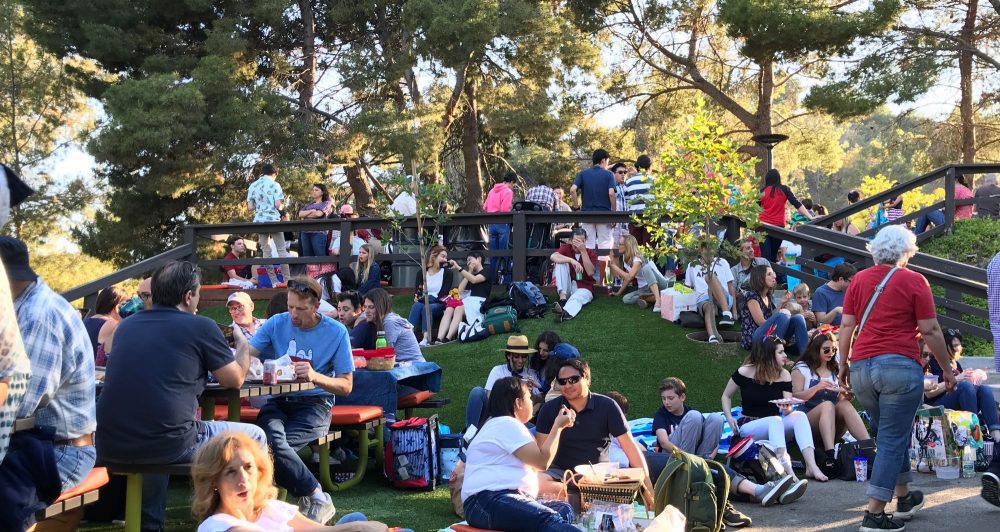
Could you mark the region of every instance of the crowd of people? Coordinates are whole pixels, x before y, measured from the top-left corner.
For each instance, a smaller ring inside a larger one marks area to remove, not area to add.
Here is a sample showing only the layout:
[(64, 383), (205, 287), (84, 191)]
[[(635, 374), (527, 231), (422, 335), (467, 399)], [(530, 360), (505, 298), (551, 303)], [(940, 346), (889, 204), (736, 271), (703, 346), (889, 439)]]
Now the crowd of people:
[[(190, 262), (170, 261), (141, 282), (133, 297), (116, 286), (101, 291), (87, 320), (31, 269), (27, 244), (0, 236), (0, 255), (7, 282), (0, 289), (0, 429), (16, 418), (33, 417), (43, 431), (21, 434), (0, 431), (0, 460), (24, 460), (24, 445), (52, 449), (47, 490), (65, 491), (79, 484), (96, 464), (193, 464), (194, 512), (202, 529), (318, 530), (335, 516), (335, 503), (297, 452), (328, 432), (331, 406), (353, 390), (352, 348), (395, 347), (396, 363), (424, 362), (424, 348), (453, 341), (480, 321), (482, 306), (509, 265), (474, 250), (460, 264), (443, 245), (430, 248), (407, 319), (394, 312), (392, 296), (382, 287), (376, 235), (362, 229), (347, 235), (307, 230), (298, 235), (300, 255), (327, 255), (341, 252), (340, 238), (349, 239), (353, 266), (292, 277), (287, 264), (274, 267), (224, 266), (223, 280), (240, 287), (285, 285), (268, 306), (267, 319), (255, 318), (253, 297), (239, 290), (226, 298), (232, 322), (224, 333), (213, 320), (196, 315), (201, 295), (201, 271)], [(910, 420), (922, 403), (977, 412), (995, 440), (1000, 439), (1000, 422), (991, 390), (961, 365), (962, 335), (940, 329), (927, 279), (905, 267), (917, 250), (914, 230), (887, 224), (869, 243), (875, 266), (861, 270), (843, 261), (812, 294), (804, 282), (777, 299), (774, 267), (789, 244), (773, 238), (740, 240), (734, 264), (702, 247), (701, 258), (683, 268), (711, 344), (726, 341), (720, 329), (739, 323), (740, 343), (748, 355), (720, 392), (719, 411), (702, 413), (686, 405), (687, 385), (675, 375), (664, 379), (658, 391), (663, 406), (652, 414), (655, 445), (647, 449), (632, 436), (626, 417), (629, 402), (620, 392), (594, 393), (586, 352), (548, 330), (533, 342), (521, 335), (508, 336), (502, 360), (469, 395), (466, 414), (467, 466), (461, 495), (470, 525), (496, 530), (573, 530), (574, 505), (552, 501), (567, 491), (564, 474), (579, 465), (613, 461), (644, 472), (640, 498), (652, 506), (653, 485), (674, 450), (714, 459), (726, 424), (737, 441), (746, 436), (771, 442), (782, 474), (764, 482), (727, 466), (733, 500), (787, 505), (805, 496), (810, 481), (825, 482), (838, 471), (833, 451), (845, 432), (862, 442), (875, 433), (878, 455), (866, 493), (869, 499), (860, 530), (899, 530), (923, 505), (923, 493), (908, 488)], [(604, 285), (625, 303), (661, 312), (661, 291), (674, 283), (679, 270), (665, 269), (641, 252), (650, 235), (635, 224), (586, 223), (557, 229), (567, 236), (550, 257), (557, 299), (552, 308), (556, 324), (576, 319)], [(251, 359), (273, 359), (285, 355), (293, 359), (295, 375), (315, 388), (266, 399), (254, 424), (200, 420), (197, 401), (210, 378), (226, 389), (244, 384)], [(650, 157), (641, 156), (634, 166), (611, 162), (607, 151), (596, 150), (592, 166), (578, 174), (569, 193), (584, 211), (642, 211), (652, 186)], [(771, 169), (760, 191), (761, 222), (785, 227), (790, 204), (800, 221), (823, 215), (826, 209), (797, 197)], [(273, 166), (267, 164), (246, 195), (256, 223), (282, 220), (285, 200)], [(163, 529), (168, 476), (143, 476), (142, 529)], [(325, 186), (316, 183), (299, 219), (357, 216), (349, 204), (336, 209)], [(514, 176), (506, 176), (490, 190), (483, 210), (501, 213), (512, 209)], [(550, 210), (566, 210), (562, 192), (543, 183), (530, 188), (524, 198)], [(284, 233), (260, 233), (257, 244), (265, 258), (289, 257)], [(983, 476), (983, 497), (1000, 507), (1000, 459)], [(327, 530), (386, 530), (385, 526), (353, 515)], [(990, 268), (991, 321), (1000, 301), (1000, 253)], [(505, 249), (510, 228), (499, 224), (489, 230), (489, 249)], [(723, 517), (727, 527), (749, 526), (753, 520), (729, 504)], [(227, 241), (231, 261), (248, 257), (246, 240), (235, 235)], [(995, 178), (981, 185), (967, 196), (994, 198)], [(885, 209), (897, 218), (904, 206), (900, 197), (887, 201)], [(286, 489), (297, 505), (276, 501), (274, 485)], [(792, 466), (791, 448), (803, 457), (802, 479)], [(850, 233), (853, 224), (841, 219), (830, 227)], [(860, 403), (871, 421), (867, 427), (851, 401)], [(983, 216), (991, 215), (988, 202), (976, 206)], [(738, 416), (732, 403), (737, 391), (742, 401)]]

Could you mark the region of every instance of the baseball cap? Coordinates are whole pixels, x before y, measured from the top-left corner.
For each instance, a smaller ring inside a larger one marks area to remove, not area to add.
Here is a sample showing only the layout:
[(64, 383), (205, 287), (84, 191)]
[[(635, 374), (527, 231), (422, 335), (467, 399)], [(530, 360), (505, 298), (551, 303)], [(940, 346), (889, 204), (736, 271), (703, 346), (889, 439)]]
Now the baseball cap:
[(354, 210), (353, 208), (350, 204), (346, 204), (341, 207), (340, 212), (341, 215), (347, 215), (354, 214)]
[(241, 303), (246, 310), (252, 312), (254, 305), (253, 301), (247, 293), (242, 291), (238, 291), (229, 295), (227, 299), (227, 304), (234, 301)]
[(0, 255), (9, 277), (14, 280), (25, 281), (34, 281), (38, 276), (31, 268), (29, 262), (29, 253), (26, 245), (22, 240), (7, 236), (0, 236)]

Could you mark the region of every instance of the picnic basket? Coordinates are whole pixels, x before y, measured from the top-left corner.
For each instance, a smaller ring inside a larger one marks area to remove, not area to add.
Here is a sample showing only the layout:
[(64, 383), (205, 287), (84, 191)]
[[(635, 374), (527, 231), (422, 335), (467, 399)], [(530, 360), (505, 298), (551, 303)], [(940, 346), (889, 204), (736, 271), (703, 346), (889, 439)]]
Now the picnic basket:
[(564, 489), (568, 488), (571, 483), (580, 493), (580, 503), (581, 511), (586, 511), (589, 507), (591, 502), (598, 501), (619, 504), (633, 504), (642, 484), (641, 479), (618, 480), (603, 482), (591, 482), (569, 470), (565, 470), (563, 478)]

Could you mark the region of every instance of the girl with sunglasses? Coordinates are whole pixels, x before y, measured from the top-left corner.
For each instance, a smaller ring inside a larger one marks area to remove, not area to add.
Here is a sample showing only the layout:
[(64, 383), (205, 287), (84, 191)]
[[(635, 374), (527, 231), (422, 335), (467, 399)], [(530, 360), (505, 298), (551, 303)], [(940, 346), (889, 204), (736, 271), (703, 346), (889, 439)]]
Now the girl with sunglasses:
[[(733, 373), (724, 390), (721, 400), (724, 415), (735, 435), (750, 436), (757, 440), (766, 439), (777, 447), (777, 454), (788, 475), (795, 477), (787, 451), (786, 439), (793, 437), (801, 452), (806, 466), (806, 476), (825, 482), (828, 478), (819, 468), (815, 459), (813, 438), (807, 415), (800, 411), (795, 411), (791, 405), (780, 407), (770, 401), (792, 398), (792, 376), (784, 367), (788, 360), (782, 339), (771, 334), (754, 343), (749, 355), (741, 366)], [(738, 423), (732, 414), (732, 397), (738, 389), (741, 394), (743, 413)]]
[(818, 434), (824, 446), (826, 457), (821, 468), (828, 476), (836, 473), (837, 463), (834, 459), (834, 444), (845, 429), (856, 439), (860, 441), (871, 439), (860, 416), (851, 403), (853, 395), (848, 389), (841, 388), (837, 380), (838, 370), (837, 348), (836, 339), (831, 332), (815, 334), (800, 359), (793, 367), (792, 376), (793, 397), (807, 401), (801, 408), (806, 414), (814, 435)]

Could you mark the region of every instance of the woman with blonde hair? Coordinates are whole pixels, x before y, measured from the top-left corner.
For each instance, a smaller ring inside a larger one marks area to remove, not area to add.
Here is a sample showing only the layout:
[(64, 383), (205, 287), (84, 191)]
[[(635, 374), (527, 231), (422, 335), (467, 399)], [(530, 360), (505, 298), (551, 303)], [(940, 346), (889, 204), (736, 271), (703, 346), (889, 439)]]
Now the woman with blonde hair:
[[(618, 242), (618, 250), (622, 265), (611, 264), (612, 274), (622, 279), (621, 287), (614, 295), (621, 296), (624, 304), (636, 304), (641, 308), (646, 308), (648, 304), (647, 298), (651, 297), (654, 303), (653, 312), (660, 312), (660, 291), (668, 287), (669, 281), (662, 275), (654, 262), (645, 258), (642, 254), (636, 238), (631, 235), (622, 235)], [(623, 293), (631, 283), (634, 278), (637, 282), (638, 290), (628, 293)]]
[(360, 514), (348, 514), (337, 526), (324, 526), (303, 516), (294, 505), (276, 500), (277, 490), (273, 484), (273, 463), (264, 450), (246, 434), (235, 432), (224, 432), (214, 437), (198, 451), (192, 464), (192, 479), (194, 486), (192, 513), (201, 522), (197, 532), (371, 532), (388, 530), (387, 526), (379, 522), (353, 521)]
[[(417, 281), (417, 290), (414, 297), (414, 303), (409, 314), (409, 322), (413, 325), (414, 329), (422, 331), (423, 335), (420, 345), (425, 346), (430, 345), (432, 338), (431, 326), (435, 320), (440, 320), (444, 312), (445, 304), (441, 301), (449, 292), (453, 286), (453, 276), (452, 271), (448, 266), (448, 253), (444, 246), (436, 245), (429, 251), (426, 261), (426, 277)], [(423, 292), (428, 296), (430, 311), (430, 323), (426, 316)]]
[(379, 264), (377, 262), (377, 257), (370, 244), (364, 244), (359, 247), (358, 258), (354, 269), (357, 286), (357, 291), (359, 296), (363, 297), (371, 290), (380, 286), (381, 273)]

